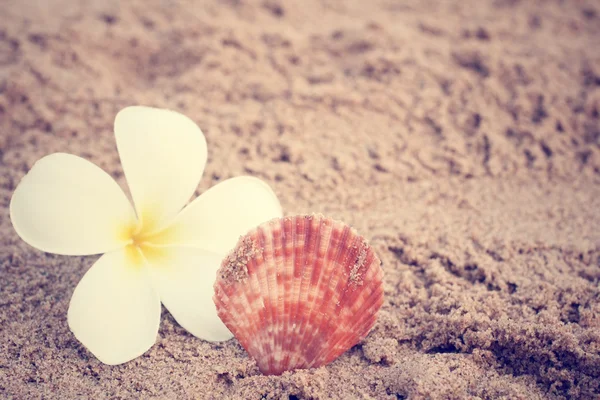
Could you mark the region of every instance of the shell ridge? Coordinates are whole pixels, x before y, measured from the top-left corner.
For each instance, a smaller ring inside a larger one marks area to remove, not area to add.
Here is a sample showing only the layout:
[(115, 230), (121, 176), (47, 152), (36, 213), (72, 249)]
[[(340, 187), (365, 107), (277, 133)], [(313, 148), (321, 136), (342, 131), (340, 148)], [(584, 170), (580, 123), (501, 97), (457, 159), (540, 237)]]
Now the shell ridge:
[(301, 339), (297, 341), (296, 347), (299, 360), (297, 366), (306, 367), (307, 361), (304, 352), (304, 345), (303, 341), (306, 327), (309, 322), (309, 289), (311, 285), (314, 262), (312, 258), (315, 249), (317, 245), (318, 228), (315, 233), (314, 224), (314, 220), (313, 216), (306, 216), (305, 219), (308, 238), (308, 244), (304, 247), (303, 262), (301, 266), (302, 274), (302, 279), (298, 304), (299, 309), (298, 336)]
[(362, 281), (369, 273), (373, 259), (369, 256), (374, 252), (366, 250), (366, 254), (361, 254), (368, 247), (364, 238), (358, 235), (355, 235), (351, 248), (352, 247), (353, 251), (349, 253), (347, 260), (350, 263), (344, 265), (344, 270), (347, 271), (347, 280), (344, 284), (344, 289), (339, 299), (340, 305), (337, 316), (340, 317), (339, 313), (348, 308), (355, 302), (356, 295), (364, 291), (359, 290), (359, 286), (363, 285)]
[[(222, 268), (217, 272), (217, 278), (220, 276), (223, 279), (217, 279), (214, 285), (215, 291), (213, 298), (219, 299), (219, 301), (223, 301), (232, 303), (230, 294), (233, 290), (232, 287), (232, 283), (229, 279), (225, 278), (223, 272)], [(218, 310), (218, 313), (221, 318), (228, 319), (233, 319), (233, 315), (235, 314), (235, 308), (230, 309)], [(222, 267), (224, 265), (228, 266), (230, 259), (228, 256), (222, 263)], [(241, 242), (241, 238), (238, 244), (239, 246)]]
[(259, 268), (260, 273), (259, 278), (263, 298), (263, 302), (265, 306), (265, 316), (266, 318), (265, 329), (260, 333), (259, 337), (263, 344), (264, 353), (263, 353), (260, 361), (257, 360), (261, 371), (268, 370), (271, 366), (270, 354), (272, 353), (273, 344), (272, 335), (268, 328), (273, 325), (273, 315), (272, 304), (268, 296), (270, 293), (270, 283), (268, 277), (269, 271), (267, 267), (270, 258), (270, 254), (266, 245), (265, 230), (269, 225), (266, 224), (261, 226), (256, 232), (256, 237), (259, 247), (263, 249), (262, 253), (261, 268)]
[[(365, 299), (365, 295), (371, 296), (373, 293), (367, 290), (371, 288), (372, 277), (377, 276), (380, 269), (378, 258), (376, 261), (374, 257), (367, 257), (371, 260), (363, 272), (363, 278), (366, 278), (367, 283), (366, 287), (362, 288), (352, 283), (349, 276), (348, 290), (344, 294), (341, 300), (342, 304), (351, 312), (356, 312), (359, 310), (354, 308), (357, 303), (358, 304), (365, 305), (357, 300), (362, 298)], [(370, 252), (373, 256), (374, 253)]]
[[(383, 291), (380, 285), (376, 284), (374, 279), (371, 284), (363, 290), (368, 294), (360, 308), (356, 310), (354, 314), (359, 316), (349, 328), (332, 343), (331, 350), (326, 358), (335, 358), (335, 352), (339, 351), (340, 343), (348, 342), (352, 342), (352, 346), (354, 346), (367, 336), (376, 321), (376, 315), (383, 302)], [(367, 328), (362, 336), (356, 333), (363, 331), (358, 329), (363, 326)], [(376, 257), (374, 263), (379, 270), (381, 268), (377, 265), (379, 261)], [(375, 313), (369, 313), (366, 311), (375, 309)], [(376, 272), (375, 275), (379, 277), (383, 273)]]
[[(212, 300), (216, 303), (226, 303), (230, 299), (225, 292), (225, 289), (223, 288), (220, 280), (217, 280), (215, 287), (215, 293)], [(224, 323), (227, 321), (232, 320), (231, 315), (231, 310), (227, 309), (218, 309), (218, 314)]]
[[(333, 229), (341, 227), (341, 233), (335, 243), (335, 249), (336, 253), (333, 259), (329, 260), (330, 269), (326, 271), (330, 278), (327, 282), (327, 286), (320, 301), (319, 310), (321, 310), (323, 304), (327, 301), (331, 301), (334, 299), (328, 298), (327, 293), (330, 288), (331, 281), (334, 277), (337, 281), (339, 277), (339, 273), (335, 273), (339, 265), (339, 260), (345, 256), (344, 245), (348, 238), (348, 235), (351, 233), (350, 228), (341, 224), (336, 224), (337, 226)], [(330, 317), (326, 313), (322, 313), (317, 320), (317, 324), (314, 328), (311, 336), (307, 338), (306, 333), (303, 348), (307, 355), (308, 367), (312, 365), (315, 359), (318, 355), (319, 348), (326, 344), (329, 340), (327, 332), (322, 330), (323, 321), (331, 318), (322, 318), (326, 316)], [(314, 312), (314, 303), (311, 312), (311, 320)], [(334, 240), (337, 237), (332, 235)]]
[[(360, 300), (366, 300), (376, 294), (382, 296), (383, 292), (381, 286), (374, 286), (372, 282), (376, 278), (382, 278), (382, 270), (380, 266), (380, 260), (373, 256), (369, 265), (369, 269), (364, 274), (367, 282), (368, 282), (363, 291), (355, 287), (355, 289), (348, 298), (347, 302), (350, 306), (353, 312), (359, 312), (366, 304), (359, 301)], [(355, 308), (356, 304), (360, 304), (360, 308)]]
[[(241, 282), (239, 275), (232, 271), (232, 267), (237, 264), (236, 253), (235, 248), (223, 262), (222, 266), (226, 267), (220, 271), (222, 271), (220, 283), (221, 283), (215, 293), (221, 292), (221, 301), (228, 301), (232, 306), (227, 315), (219, 314), (222, 319), (231, 321), (232, 320), (236, 321), (235, 327), (232, 331), (236, 336), (244, 348), (248, 350), (252, 345), (252, 335), (249, 329), (250, 323), (250, 318), (248, 314), (248, 308), (243, 305), (241, 300), (247, 300), (244, 302), (248, 303), (247, 295), (245, 287)], [(236, 249), (243, 249), (246, 271), (247, 273), (252, 257), (246, 257), (245, 249), (248, 249), (248, 240), (252, 240), (252, 235), (240, 239)], [(241, 293), (243, 296), (236, 296), (241, 299), (237, 302), (233, 300), (231, 294)], [(249, 276), (246, 275), (245, 279)]]
[[(311, 335), (303, 335), (307, 339), (302, 349), (304, 353), (309, 367), (313, 361), (315, 352), (316, 352), (328, 343), (328, 332), (322, 330), (323, 323), (330, 317), (323, 307), (323, 305), (332, 300), (327, 295), (331, 280), (339, 274), (335, 274), (336, 264), (331, 261), (333, 251), (342, 252), (339, 238), (339, 234), (335, 234), (338, 224), (324, 218), (327, 235), (322, 235), (323, 240), (319, 248), (319, 253), (317, 256), (322, 260), (324, 265), (321, 270), (318, 290), (319, 296), (315, 297), (312, 307), (310, 319), (315, 321)], [(336, 246), (331, 246), (333, 242)], [(341, 230), (343, 231), (343, 225)]]
[[(260, 292), (256, 288), (255, 284), (256, 278), (256, 257), (259, 255), (255, 251), (247, 261), (247, 278), (246, 276), (247, 283), (238, 282), (238, 287), (242, 287), (242, 289), (237, 289), (244, 293), (246, 304), (244, 311), (247, 315), (241, 316), (243, 315), (237, 316), (246, 323), (246, 331), (249, 337), (256, 337), (256, 333), (260, 331), (260, 319), (252, 318), (252, 316), (256, 311), (256, 306), (260, 297)], [(255, 240), (250, 236), (252, 239), (252, 247), (257, 250), (258, 247)], [(255, 342), (249, 342), (253, 345), (257, 345)]]
[[(335, 274), (331, 274), (336, 280), (330, 279), (329, 285), (326, 290), (321, 307), (325, 306), (324, 313), (329, 317), (322, 319), (319, 328), (319, 333), (327, 339), (326, 343), (330, 343), (335, 337), (340, 326), (335, 316), (336, 311), (338, 311), (341, 304), (341, 298), (337, 298), (334, 293), (343, 293), (343, 288), (347, 285), (346, 270), (345, 266), (353, 257), (353, 245), (356, 240), (355, 233), (349, 226), (344, 226), (343, 235), (337, 244), (338, 250), (336, 256), (331, 263), (339, 272)], [(310, 362), (310, 366), (314, 365), (317, 361), (322, 353), (313, 348), (309, 351), (314, 355)]]
[[(298, 216), (296, 219), (296, 230), (300, 229), (303, 234), (303, 246), (298, 248), (294, 255), (294, 270), (296, 271), (295, 276), (299, 281), (296, 286), (298, 291), (295, 295), (295, 305), (294, 316), (295, 326), (293, 327), (295, 335), (299, 335), (304, 322), (305, 315), (301, 306), (302, 290), (305, 286), (306, 278), (305, 268), (306, 258), (306, 253), (304, 250), (309, 243), (310, 243), (312, 230), (310, 228), (311, 225), (309, 220), (304, 216)], [(290, 365), (296, 367), (302, 366), (301, 348), (299, 343), (296, 340), (294, 343), (296, 347), (290, 361)]]
[(268, 228), (264, 230), (265, 251), (268, 255), (268, 259), (265, 259), (264, 265), (267, 271), (268, 293), (267, 297), (271, 310), (271, 324), (268, 328), (268, 332), (270, 339), (270, 343), (271, 347), (269, 351), (265, 356), (269, 358), (269, 369), (274, 371), (277, 367), (276, 364), (275, 355), (277, 347), (278, 325), (277, 294), (277, 284), (278, 280), (277, 275), (278, 274), (275, 253), (275, 237), (277, 232), (274, 228), (274, 225), (279, 221), (275, 220), (269, 221)]
[[(318, 272), (315, 268), (317, 250), (320, 244), (321, 219), (313, 215), (308, 218), (310, 227), (313, 228), (318, 223), (315, 233), (311, 228), (311, 240), (303, 269), (304, 275), (307, 279), (306, 282), (308, 286), (314, 289), (317, 285), (314, 285), (314, 279)], [(307, 364), (311, 361), (307, 359), (306, 352), (306, 343), (308, 339), (307, 330), (312, 321), (312, 314), (314, 303), (314, 298), (311, 298), (311, 294), (309, 290), (304, 290), (307, 294), (306, 298), (301, 301), (304, 303), (303, 314), (299, 334), (301, 339), (298, 344), (299, 354), (301, 354), (303, 359), (303, 364)]]
[[(357, 279), (358, 272), (356, 268), (357, 258), (360, 258), (360, 251), (361, 247), (364, 243), (364, 239), (356, 234), (350, 247), (353, 251), (348, 252), (348, 256), (343, 265), (345, 282), (342, 283), (344, 289), (339, 299), (340, 306), (337, 315), (339, 317), (341, 312), (348, 307), (348, 302), (354, 300), (353, 296), (357, 291), (357, 285), (355, 283)], [(368, 264), (365, 269), (369, 268)]]
[[(293, 219), (288, 217), (283, 219), (283, 239), (284, 261), (284, 272), (285, 270), (284, 280), (286, 283), (284, 297), (284, 332), (288, 333), (284, 337), (284, 348), (292, 350), (292, 335), (289, 334), (291, 324), (293, 321), (291, 317), (292, 313), (293, 303), (291, 299), (293, 294), (292, 287), (294, 280), (294, 254), (295, 232)], [(285, 369), (290, 368), (291, 350), (283, 353), (283, 359), (281, 362), (281, 366)]]
[(283, 249), (284, 234), (282, 221), (272, 224), (273, 230), (272, 240), (273, 252), (273, 263), (275, 270), (275, 274), (274, 297), (276, 301), (275, 308), (275, 319), (276, 323), (274, 327), (274, 348), (273, 357), (276, 370), (281, 370), (281, 364), (283, 357), (284, 347), (283, 343), (285, 339), (284, 318), (285, 314), (283, 292), (283, 279), (285, 259)]
[[(265, 325), (265, 312), (264, 301), (261, 295), (257, 272), (258, 264), (256, 257), (252, 257), (248, 262), (248, 274), (249, 284), (247, 285), (246, 296), (250, 305), (251, 312), (246, 316), (249, 321), (250, 330), (246, 333), (250, 336), (246, 340), (247, 346), (252, 346), (256, 349), (255, 352), (266, 353), (265, 342), (260, 334), (260, 333), (264, 331)], [(242, 345), (250, 353), (252, 352), (242, 343)], [(254, 314), (259, 318), (251, 318)], [(255, 340), (251, 340), (252, 336), (256, 338)], [(249, 298), (251, 294), (252, 299)]]
[[(300, 292), (302, 272), (301, 263), (298, 258), (298, 253), (302, 254), (303, 253), (296, 249), (302, 249), (304, 246), (306, 235), (306, 226), (304, 218), (293, 217), (292, 230), (293, 245), (292, 258), (292, 266), (293, 270), (292, 291), (290, 294), (291, 307), (290, 314), (290, 334), (289, 336), (290, 348), (295, 345), (293, 338), (297, 332), (298, 314), (298, 304)], [(288, 364), (290, 367), (294, 367), (299, 364), (298, 348), (294, 346), (294, 351), (289, 354)]]
[[(378, 312), (365, 318), (361, 318), (357, 323), (353, 324), (349, 330), (344, 335), (340, 335), (335, 342), (332, 343), (331, 350), (323, 358), (327, 360), (335, 358), (344, 351), (346, 347), (341, 346), (342, 343), (349, 343), (351, 348), (362, 340), (367, 337), (370, 331), (375, 324)], [(383, 299), (378, 293), (377, 295), (373, 295), (369, 305), (364, 308), (364, 310), (377, 309), (381, 306)], [(361, 329), (365, 332), (361, 335), (355, 334)]]
[[(353, 230), (353, 236), (349, 251), (341, 266), (345, 272), (341, 281), (337, 284), (342, 286), (335, 289), (343, 293), (338, 301), (339, 305), (336, 309), (336, 317), (331, 320), (345, 320), (352, 316), (356, 316), (355, 323), (349, 327), (342, 324), (338, 324), (333, 327), (334, 331), (331, 336), (331, 349), (337, 349), (341, 343), (349, 342), (353, 345), (358, 342), (357, 332), (356, 327), (361, 326), (360, 322), (369, 315), (362, 312), (357, 312), (353, 308), (357, 301), (357, 297), (365, 293), (369, 293), (370, 285), (373, 281), (368, 279), (373, 275), (372, 269), (373, 257), (374, 254), (363, 237), (359, 235)], [(356, 284), (356, 268), (357, 264), (362, 270), (362, 279), (369, 281), (369, 286), (364, 288), (360, 288), (361, 285)], [(339, 354), (335, 354), (335, 351), (330, 351), (328, 355), (324, 355), (327, 360), (336, 358)], [(315, 362), (321, 362), (320, 356)]]
[(358, 254), (353, 266), (350, 272), (350, 283), (356, 286), (362, 286), (364, 274), (370, 266), (370, 253), (372, 253), (365, 238), (360, 237), (360, 243), (358, 247)]
[[(275, 262), (274, 245), (274, 233), (273, 226), (278, 220), (274, 220), (269, 222), (261, 233), (261, 238), (264, 243), (266, 256), (263, 265), (268, 267), (262, 269), (265, 269), (267, 277), (268, 295), (267, 299), (269, 304), (271, 325), (265, 332), (268, 338), (267, 342), (269, 346), (268, 353), (264, 356), (268, 358), (268, 365), (270, 370), (275, 369), (275, 357), (273, 356), (276, 350), (277, 332), (277, 269), (272, 266)], [(268, 229), (269, 236), (266, 234), (267, 230)]]

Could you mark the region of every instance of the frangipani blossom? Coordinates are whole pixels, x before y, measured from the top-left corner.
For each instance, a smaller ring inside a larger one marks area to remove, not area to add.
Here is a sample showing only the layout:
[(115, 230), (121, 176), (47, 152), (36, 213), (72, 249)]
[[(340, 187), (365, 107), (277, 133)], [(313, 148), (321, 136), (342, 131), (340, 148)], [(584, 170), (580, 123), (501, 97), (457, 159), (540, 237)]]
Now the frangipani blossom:
[(10, 215), (15, 230), (24, 241), (42, 251), (66, 255), (86, 255), (104, 253), (87, 272), (75, 289), (68, 309), (68, 324), (75, 336), (102, 362), (115, 365), (128, 361), (146, 352), (155, 343), (160, 321), (161, 301), (182, 327), (201, 339), (216, 341), (228, 340), (232, 335), (217, 316), (212, 297), (216, 271), (227, 252), (234, 247), (239, 237), (258, 224), (283, 214), (277, 197), (266, 183), (254, 177), (239, 177), (226, 180), (211, 188), (186, 206), (202, 175), (207, 157), (206, 141), (199, 127), (187, 117), (172, 111), (136, 106), (125, 108), (117, 114), (114, 127), (117, 147), (133, 201), (133, 207), (120, 187), (108, 174), (92, 163), (77, 156), (61, 153), (48, 155), (37, 162), (16, 188), (10, 203)]

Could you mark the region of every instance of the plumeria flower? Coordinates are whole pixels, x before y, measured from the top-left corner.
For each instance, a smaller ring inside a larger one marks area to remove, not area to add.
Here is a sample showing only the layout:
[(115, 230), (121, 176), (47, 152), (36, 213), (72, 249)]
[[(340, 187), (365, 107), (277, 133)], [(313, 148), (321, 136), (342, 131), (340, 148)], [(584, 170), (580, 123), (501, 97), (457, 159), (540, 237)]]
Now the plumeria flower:
[(212, 298), (216, 271), (227, 252), (234, 247), (239, 237), (256, 225), (283, 214), (277, 197), (266, 183), (254, 177), (236, 177), (219, 183), (188, 204), (203, 173), (207, 157), (206, 141), (200, 129), (191, 119), (172, 111), (136, 106), (125, 108), (117, 114), (114, 127), (117, 146), (133, 202), (133, 207), (120, 187), (108, 174), (92, 163), (77, 156), (61, 153), (48, 155), (37, 162), (16, 188), (10, 203), (10, 215), (15, 230), (24, 241), (42, 251), (65, 255), (87, 255), (104, 253), (87, 272), (74, 290), (68, 312), (68, 324), (77, 339), (102, 362), (113, 365), (129, 361), (146, 352), (155, 342), (159, 327), (162, 302), (180, 325), (199, 338), (212, 341), (228, 340), (232, 335), (218, 317)]

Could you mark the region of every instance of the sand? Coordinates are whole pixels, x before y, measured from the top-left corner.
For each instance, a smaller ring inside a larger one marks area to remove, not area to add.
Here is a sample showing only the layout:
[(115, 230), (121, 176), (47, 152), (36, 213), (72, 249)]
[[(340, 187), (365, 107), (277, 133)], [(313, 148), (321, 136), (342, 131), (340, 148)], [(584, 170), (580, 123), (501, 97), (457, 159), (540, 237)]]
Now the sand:
[[(513, 399), (598, 398), (600, 389), (600, 6), (594, 1), (322, 1), (287, 2), (242, 0), (187, 2), (163, 0), (118, 2), (7, 0), (0, 5), (0, 396), (9, 398), (416, 399), (509, 398)], [(235, 340), (220, 344), (206, 343), (185, 332), (164, 309), (157, 344), (142, 357), (121, 366), (102, 365), (71, 335), (65, 317), (74, 287), (97, 257), (66, 257), (38, 252), (21, 241), (11, 227), (7, 207), (16, 184), (38, 158), (56, 151), (78, 154), (100, 165), (125, 186), (111, 127), (117, 110), (134, 103), (169, 108), (188, 114), (204, 130), (209, 146), (209, 162), (198, 193), (227, 178), (247, 173), (264, 179), (274, 188), (287, 214), (320, 212), (353, 225), (368, 239), (383, 262), (386, 298), (376, 325), (368, 337), (327, 367), (266, 378)]]

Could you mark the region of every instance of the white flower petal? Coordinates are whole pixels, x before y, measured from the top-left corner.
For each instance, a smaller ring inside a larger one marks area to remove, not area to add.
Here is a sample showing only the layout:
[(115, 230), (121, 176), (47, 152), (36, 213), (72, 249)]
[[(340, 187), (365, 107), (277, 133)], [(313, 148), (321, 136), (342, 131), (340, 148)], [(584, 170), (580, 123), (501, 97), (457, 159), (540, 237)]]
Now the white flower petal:
[(15, 190), (10, 203), (10, 214), (12, 223), (16, 231), (23, 240), (35, 248), (52, 253), (72, 255), (84, 255), (101, 253), (122, 247), (127, 240), (122, 229), (135, 223), (135, 214), (126, 196), (119, 186), (108, 174), (92, 163), (82, 158), (70, 154), (56, 153), (47, 156), (37, 161)]
[(104, 254), (86, 273), (74, 291), (68, 311), (68, 324), (77, 339), (102, 362), (111, 365), (123, 363), (138, 357), (149, 349), (156, 341), (160, 320), (160, 300), (158, 294), (154, 291), (145, 265), (136, 263), (126, 249)]
[(246, 176), (242, 176), (226, 180), (214, 186), (201, 195), (186, 207), (176, 218), (171, 226), (156, 237), (154, 243), (189, 246), (201, 248), (219, 254), (225, 254), (234, 248), (240, 236), (245, 234), (251, 229), (268, 220), (282, 216), (281, 206), (274, 192), (265, 182), (257, 178)]
[(155, 248), (156, 253), (149, 256), (150, 270), (154, 287), (158, 292), (162, 302), (180, 325), (195, 336), (205, 340), (214, 341), (223, 341), (229, 339), (233, 336), (217, 315), (215, 304), (212, 299), (214, 292), (213, 286), (217, 272), (223, 257), (199, 249), (174, 247)]
[(114, 127), (117, 145), (123, 167), (138, 215), (143, 220), (144, 230), (149, 231), (162, 227), (173, 218), (189, 200), (198, 185), (204, 169), (207, 157), (206, 141), (200, 129), (191, 119), (174, 111), (138, 106), (124, 108), (117, 114)]

